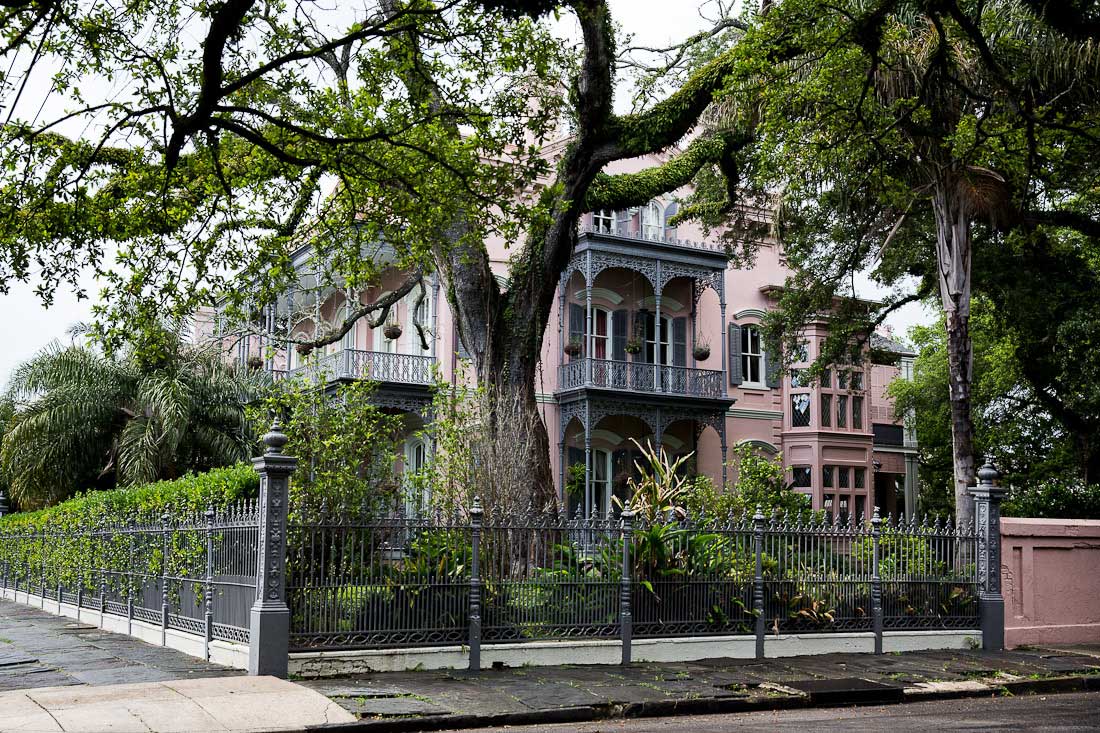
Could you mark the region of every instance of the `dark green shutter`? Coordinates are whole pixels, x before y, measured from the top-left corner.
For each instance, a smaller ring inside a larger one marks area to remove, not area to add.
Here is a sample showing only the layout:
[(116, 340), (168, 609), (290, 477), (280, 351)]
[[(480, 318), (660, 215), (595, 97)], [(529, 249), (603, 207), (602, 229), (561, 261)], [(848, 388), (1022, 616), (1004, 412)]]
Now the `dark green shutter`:
[(627, 332), (628, 328), (628, 312), (625, 310), (617, 310), (612, 313), (612, 359), (620, 361), (626, 361), (626, 343), (628, 336)]
[(646, 363), (652, 363), (646, 340), (653, 337), (653, 315), (647, 311), (643, 310), (635, 313), (635, 331), (641, 343), (641, 350), (635, 357), (635, 361)]
[[(577, 340), (583, 344), (584, 340), (585, 324), (585, 311), (584, 306), (576, 303), (570, 303), (568, 324), (569, 330), (568, 337), (568, 341)], [(574, 358), (581, 358), (585, 355), (583, 347), (581, 354)]]
[(672, 318), (672, 332), (671, 336), (672, 346), (672, 358), (674, 366), (686, 366), (687, 358), (686, 360), (687, 318), (685, 317)]
[(737, 387), (743, 383), (741, 352), (741, 328), (736, 324), (729, 324), (728, 345), (728, 367), (730, 384)]

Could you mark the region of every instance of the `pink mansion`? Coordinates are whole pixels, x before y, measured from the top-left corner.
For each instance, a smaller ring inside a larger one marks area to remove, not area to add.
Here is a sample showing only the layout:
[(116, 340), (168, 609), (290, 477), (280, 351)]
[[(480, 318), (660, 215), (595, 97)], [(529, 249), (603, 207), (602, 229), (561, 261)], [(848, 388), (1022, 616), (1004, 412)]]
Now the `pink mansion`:
[[(790, 373), (780, 376), (773, 356), (766, 352), (759, 327), (789, 271), (778, 242), (761, 245), (752, 269), (733, 269), (720, 245), (709, 243), (694, 224), (668, 225), (678, 206), (673, 194), (634, 210), (590, 212), (578, 222), (579, 236), (574, 255), (561, 275), (558, 295), (543, 341), (538, 400), (548, 432), (556, 487), (560, 496), (572, 465), (584, 465), (583, 503), (575, 487), (569, 502), (607, 512), (612, 496), (623, 492), (638, 452), (631, 439), (661, 445), (671, 455), (693, 453), (693, 468), (721, 485), (734, 478), (725, 460), (734, 446), (747, 443), (768, 454), (780, 454), (791, 484), (812, 498), (813, 507), (835, 514), (868, 514), (876, 504), (885, 512), (913, 514), (917, 496), (917, 446), (884, 390), (893, 379), (910, 375), (914, 355), (888, 337), (875, 334), (865, 363), (831, 367), (819, 383), (807, 383), (797, 367), (809, 365), (825, 335), (824, 324), (811, 324), (806, 331), (804, 352)], [(374, 398), (384, 407), (409, 414), (410, 433), (405, 445), (405, 466), (417, 466), (430, 459), (432, 447), (417, 435), (428, 413), (432, 380), (459, 381), (466, 372), (452, 314), (436, 280), (417, 309), (415, 291), (399, 303), (386, 326), (371, 328), (364, 318), (341, 340), (305, 364), (297, 353), (252, 336), (235, 344), (234, 358), (267, 368), (276, 377), (295, 370), (322, 369), (329, 380), (371, 379), (379, 384)], [(377, 287), (355, 295), (332, 289), (313, 298), (316, 316), (289, 323), (294, 333), (309, 334), (321, 320), (339, 314), (349, 296), (370, 302), (402, 281), (405, 273), (390, 269)], [(502, 240), (487, 243), (497, 276), (506, 287), (509, 251)], [(642, 169), (658, 161), (641, 159), (622, 163), (612, 173)], [(312, 253), (303, 248), (294, 263), (307, 274)], [(285, 313), (296, 310), (292, 295), (275, 307)], [(427, 349), (419, 339), (414, 320), (430, 335)], [(384, 246), (369, 256), (386, 257)], [(212, 322), (199, 326), (209, 336)]]

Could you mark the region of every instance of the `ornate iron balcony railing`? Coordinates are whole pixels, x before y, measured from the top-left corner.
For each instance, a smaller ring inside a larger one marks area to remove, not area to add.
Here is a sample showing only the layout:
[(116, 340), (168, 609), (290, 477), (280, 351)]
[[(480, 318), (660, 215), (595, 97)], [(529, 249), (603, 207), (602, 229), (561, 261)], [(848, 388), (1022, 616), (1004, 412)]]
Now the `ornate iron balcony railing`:
[(296, 376), (317, 374), (328, 379), (364, 379), (381, 382), (417, 385), (429, 385), (432, 381), (433, 366), (435, 359), (431, 356), (370, 351), (353, 349), (345, 349), (317, 359), (314, 363), (292, 370), (291, 374)]
[(719, 371), (648, 363), (588, 358), (580, 358), (562, 366), (560, 372), (559, 391), (587, 387), (591, 387), (636, 392), (721, 399), (725, 397), (723, 372)]
[(624, 226), (619, 221), (609, 225), (600, 226), (583, 224), (578, 226), (578, 233), (598, 236), (606, 235), (648, 242), (657, 242), (668, 245), (699, 251), (704, 251), (714, 253), (725, 253), (724, 245), (712, 242), (698, 241), (677, 238), (669, 235), (662, 229), (658, 232), (647, 233), (643, 230), (634, 229)]

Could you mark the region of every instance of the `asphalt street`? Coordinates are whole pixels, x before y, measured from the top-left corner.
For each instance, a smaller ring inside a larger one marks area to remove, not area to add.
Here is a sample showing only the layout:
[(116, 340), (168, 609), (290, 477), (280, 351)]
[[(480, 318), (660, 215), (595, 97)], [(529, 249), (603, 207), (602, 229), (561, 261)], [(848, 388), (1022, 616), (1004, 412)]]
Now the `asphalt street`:
[(848, 708), (823, 708), (738, 714), (596, 721), (587, 723), (505, 728), (516, 733), (715, 733), (736, 730), (804, 731), (889, 731), (895, 733), (914, 731), (1047, 731), (1063, 733), (1100, 730), (1100, 693), (1084, 693), (932, 701), (916, 703)]

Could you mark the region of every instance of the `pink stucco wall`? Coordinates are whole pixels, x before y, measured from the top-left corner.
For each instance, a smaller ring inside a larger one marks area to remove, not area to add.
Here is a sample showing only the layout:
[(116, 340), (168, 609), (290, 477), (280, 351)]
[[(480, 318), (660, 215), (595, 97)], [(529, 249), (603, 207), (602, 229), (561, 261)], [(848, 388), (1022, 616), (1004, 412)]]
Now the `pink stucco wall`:
[(1100, 642), (1100, 547), (1100, 520), (1004, 518), (1001, 525), (1002, 574), (1005, 605), (1005, 641), (1008, 648), (1029, 644)]

